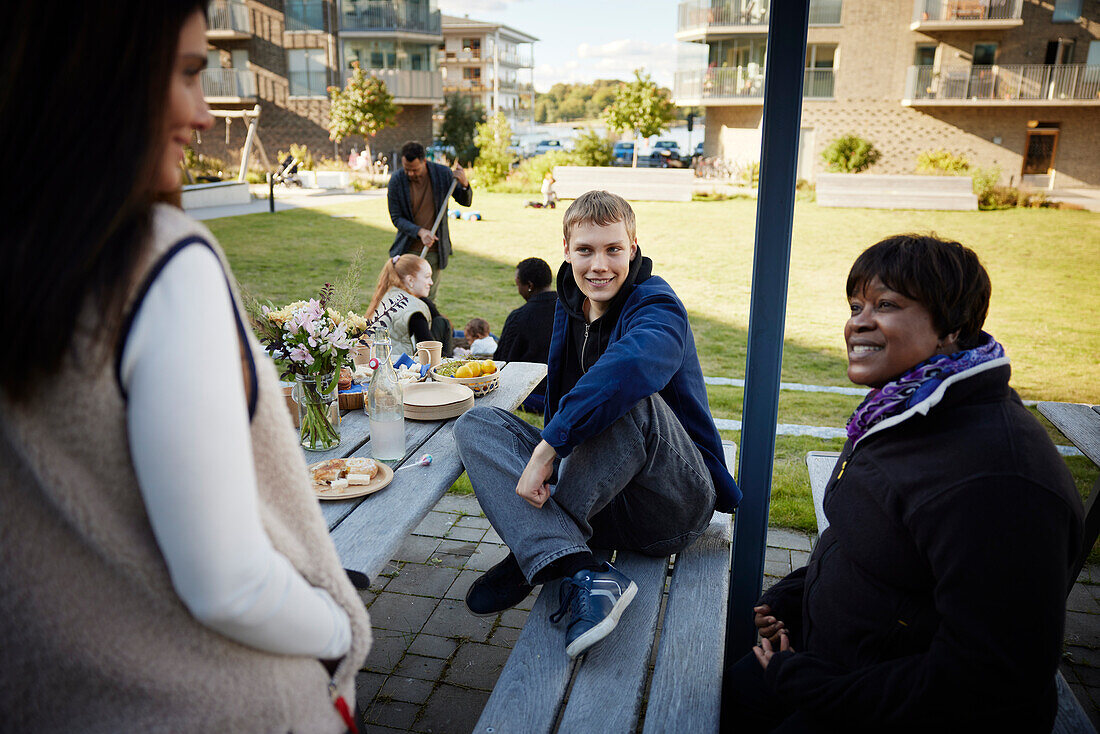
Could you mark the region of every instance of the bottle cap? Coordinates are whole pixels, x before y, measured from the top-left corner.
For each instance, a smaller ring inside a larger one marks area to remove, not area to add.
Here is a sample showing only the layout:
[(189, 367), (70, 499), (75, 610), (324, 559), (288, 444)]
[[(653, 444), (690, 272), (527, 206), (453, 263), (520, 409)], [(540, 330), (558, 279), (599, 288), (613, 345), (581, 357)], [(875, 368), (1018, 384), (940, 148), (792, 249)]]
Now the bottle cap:
[(369, 360), (368, 365), (372, 370), (376, 370), (380, 363), (379, 359), (375, 357)]

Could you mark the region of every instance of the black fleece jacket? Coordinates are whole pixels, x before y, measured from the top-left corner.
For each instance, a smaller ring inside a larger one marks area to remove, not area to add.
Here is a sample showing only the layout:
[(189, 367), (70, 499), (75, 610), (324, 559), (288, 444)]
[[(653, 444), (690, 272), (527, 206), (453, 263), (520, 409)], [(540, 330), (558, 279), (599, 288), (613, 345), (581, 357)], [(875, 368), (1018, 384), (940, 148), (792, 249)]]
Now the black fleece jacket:
[(1008, 386), (1009, 368), (1007, 364), (973, 374), (949, 386), (940, 403), (895, 425), (867, 435), (854, 447), (847, 442), (825, 493), (824, 506), (829, 522), (806, 566), (787, 577), (760, 598), (792, 631), (792, 652), (778, 653), (767, 668), (766, 679), (776, 693), (823, 724), (849, 731), (1051, 731), (1056, 701), (1054, 681), (1063, 635), (1065, 597), (1073, 560), (1083, 534), (1083, 509), (1070, 474), (1044, 430)]

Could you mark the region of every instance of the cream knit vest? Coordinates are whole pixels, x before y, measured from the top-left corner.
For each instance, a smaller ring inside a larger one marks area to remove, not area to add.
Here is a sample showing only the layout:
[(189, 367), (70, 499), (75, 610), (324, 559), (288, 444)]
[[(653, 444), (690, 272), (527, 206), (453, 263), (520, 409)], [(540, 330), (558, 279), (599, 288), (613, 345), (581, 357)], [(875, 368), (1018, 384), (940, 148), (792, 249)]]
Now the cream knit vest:
[[(346, 729), (329, 696), (327, 674), (319, 660), (265, 653), (239, 644), (196, 622), (176, 595), (146, 515), (128, 448), (125, 399), (116, 380), (113, 347), (101, 343), (99, 315), (89, 307), (82, 314), (59, 374), (23, 404), (11, 405), (0, 391), (0, 730), (25, 732), (74, 730), (84, 732), (342, 732)], [(351, 617), (352, 649), (335, 674), (339, 692), (354, 707), (354, 681), (372, 641), (367, 613), (341, 566), (309, 484), (305, 465), (272, 362), (245, 328), (259, 383), (251, 433), (263, 524), (273, 544), (314, 585), (326, 589)], [(150, 250), (134, 281), (139, 285), (162, 254), (179, 241), (193, 236), (214, 243), (209, 231), (174, 208), (158, 204)], [(235, 289), (237, 311), (247, 324)]]
[(421, 313), (430, 327), (432, 319), (427, 304), (420, 299), (399, 288), (391, 288), (384, 295), (376, 312), (383, 309), (399, 296), (404, 296), (407, 300), (404, 306), (389, 314), (380, 320), (379, 324), (388, 328), (391, 342), (391, 352), (393, 358), (399, 357), (403, 352), (416, 361), (415, 340), (409, 329), (409, 318), (416, 313)]

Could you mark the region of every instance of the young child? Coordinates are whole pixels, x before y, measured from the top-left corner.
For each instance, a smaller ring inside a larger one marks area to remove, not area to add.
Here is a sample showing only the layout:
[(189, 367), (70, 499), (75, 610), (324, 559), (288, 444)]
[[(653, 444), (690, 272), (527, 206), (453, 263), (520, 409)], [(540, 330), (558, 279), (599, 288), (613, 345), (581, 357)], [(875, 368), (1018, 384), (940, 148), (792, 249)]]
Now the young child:
[(589, 191), (573, 201), (563, 219), (565, 261), (558, 272), (558, 299), (549, 355), (545, 426), (541, 431), (506, 410), (477, 406), (456, 422), (455, 441), (482, 509), (512, 553), (474, 582), (465, 600), (474, 615), (494, 615), (522, 601), (536, 584), (562, 578), (562, 606), (552, 618), (555, 622), (569, 613), (566, 654), (576, 657), (609, 634), (638, 589), (634, 583), (608, 563), (596, 563), (591, 549), (625, 549), (659, 557), (685, 549), (704, 531), (715, 508), (730, 512), (742, 496), (724, 464), (721, 440), (712, 418), (686, 310), (667, 282), (652, 274), (653, 262), (642, 256), (636, 240), (634, 212), (623, 198), (605, 191)]
[(490, 334), (490, 324), (483, 318), (474, 318), (469, 321), (465, 328), (464, 333), (469, 345), (469, 355), (493, 357), (497, 347), (497, 342)]

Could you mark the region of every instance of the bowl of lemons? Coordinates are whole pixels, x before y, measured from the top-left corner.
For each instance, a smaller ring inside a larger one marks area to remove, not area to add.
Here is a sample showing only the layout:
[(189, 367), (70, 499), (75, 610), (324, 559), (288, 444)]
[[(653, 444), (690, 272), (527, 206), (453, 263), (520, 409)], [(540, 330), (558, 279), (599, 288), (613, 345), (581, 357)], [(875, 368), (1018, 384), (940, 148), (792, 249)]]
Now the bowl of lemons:
[(500, 378), (499, 368), (492, 359), (453, 359), (445, 360), (431, 369), (430, 374), (434, 380), (442, 382), (452, 382), (462, 384), (470, 388), (478, 398), (494, 390), (499, 386)]

